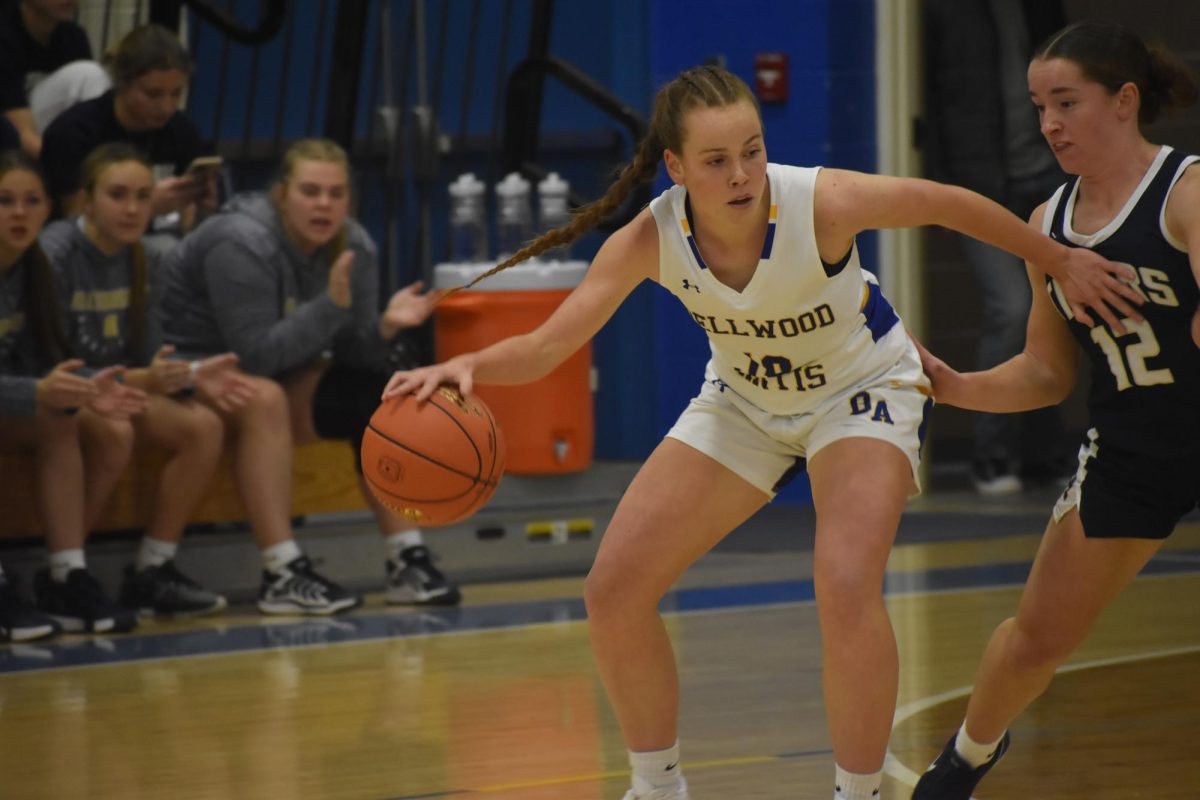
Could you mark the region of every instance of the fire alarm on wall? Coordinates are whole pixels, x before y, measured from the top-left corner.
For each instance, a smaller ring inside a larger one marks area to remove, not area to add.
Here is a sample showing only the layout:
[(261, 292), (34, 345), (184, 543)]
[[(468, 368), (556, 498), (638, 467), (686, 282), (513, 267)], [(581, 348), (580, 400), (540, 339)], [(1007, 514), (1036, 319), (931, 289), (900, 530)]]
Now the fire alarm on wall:
[(766, 52), (755, 54), (755, 91), (760, 102), (769, 103), (785, 102), (788, 97), (788, 55), (780, 52)]

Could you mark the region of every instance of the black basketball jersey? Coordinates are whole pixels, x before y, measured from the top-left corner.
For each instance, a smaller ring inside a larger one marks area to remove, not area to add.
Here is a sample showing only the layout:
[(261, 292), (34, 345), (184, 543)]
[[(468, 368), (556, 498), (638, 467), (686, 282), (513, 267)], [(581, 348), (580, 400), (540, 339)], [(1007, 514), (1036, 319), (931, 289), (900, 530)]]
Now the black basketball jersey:
[(1112, 261), (1130, 265), (1137, 272), (1137, 287), (1146, 300), (1139, 308), (1146, 321), (1140, 324), (1125, 321), (1126, 335), (1118, 335), (1102, 322), (1092, 329), (1074, 319), (1058, 282), (1047, 277), (1047, 291), (1092, 364), (1088, 404), (1091, 420), (1103, 443), (1139, 453), (1163, 457), (1200, 456), (1200, 350), (1192, 340), (1190, 326), (1200, 300), (1200, 292), (1183, 244), (1167, 234), (1164, 218), (1166, 201), (1171, 189), (1187, 167), (1199, 160), (1164, 146), (1130, 198), (1115, 218), (1095, 234), (1075, 233), (1070, 223), (1078, 191), (1078, 177), (1060, 188), (1046, 205), (1043, 228), (1050, 236), (1068, 246), (1087, 247)]

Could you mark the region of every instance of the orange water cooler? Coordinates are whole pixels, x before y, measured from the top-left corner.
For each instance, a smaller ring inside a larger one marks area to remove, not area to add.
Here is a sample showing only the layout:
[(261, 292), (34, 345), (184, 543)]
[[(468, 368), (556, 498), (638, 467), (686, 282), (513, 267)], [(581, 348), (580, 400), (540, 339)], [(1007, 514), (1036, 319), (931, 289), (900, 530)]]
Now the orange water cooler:
[[(591, 349), (589, 342), (548, 375), (533, 383), (511, 386), (477, 385), (475, 391), (492, 411), (503, 429), (507, 445), (507, 473), (537, 475), (582, 471), (592, 463), (594, 442)], [(512, 267), (440, 302), (435, 313), (435, 356), (437, 361), (479, 349), (507, 337), (527, 332), (544, 322), (583, 277), (589, 264), (584, 261), (532, 261)], [(463, 285), (493, 265), (445, 263), (435, 266), (434, 282), (437, 289)]]

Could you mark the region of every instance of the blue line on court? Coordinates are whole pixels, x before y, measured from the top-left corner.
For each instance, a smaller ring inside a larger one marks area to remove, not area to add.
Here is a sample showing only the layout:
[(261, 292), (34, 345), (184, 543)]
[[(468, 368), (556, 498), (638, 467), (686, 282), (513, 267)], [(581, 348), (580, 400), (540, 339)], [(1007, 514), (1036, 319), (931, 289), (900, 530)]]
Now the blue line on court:
[[(494, 630), (584, 620), (586, 613), (581, 598), (565, 598), (472, 607), (399, 611), (360, 612), (340, 617), (292, 619), (265, 618), (260, 624), (204, 628), (126, 636), (65, 637), (46, 643), (12, 644), (0, 647), (0, 674), (193, 656), (234, 653), (461, 632)], [(814, 599), (813, 581), (809, 579), (725, 586), (681, 589), (667, 595), (661, 606), (665, 613), (693, 612), (802, 602)], [(1026, 580), (1030, 563), (994, 563), (981, 565), (886, 574), (884, 594), (895, 596), (926, 592), (1017, 585)], [(1152, 560), (1142, 574), (1172, 574), (1200, 572), (1198, 551), (1174, 551)]]

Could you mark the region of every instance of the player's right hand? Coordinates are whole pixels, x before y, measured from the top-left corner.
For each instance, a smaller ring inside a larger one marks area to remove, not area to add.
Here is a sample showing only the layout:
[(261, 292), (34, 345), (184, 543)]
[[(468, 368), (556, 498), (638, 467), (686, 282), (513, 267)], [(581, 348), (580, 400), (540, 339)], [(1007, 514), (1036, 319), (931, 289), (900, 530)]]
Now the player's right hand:
[(84, 361), (77, 359), (71, 359), (59, 363), (44, 377), (36, 383), (36, 403), (58, 411), (82, 407), (88, 403), (99, 391), (89, 378), (74, 374), (74, 372), (84, 366)]
[(341, 308), (350, 308), (352, 301), (352, 295), (350, 274), (355, 254), (350, 250), (345, 250), (336, 260), (329, 270), (327, 291), (334, 303)]
[(125, 367), (118, 365), (101, 369), (92, 376), (91, 381), (95, 386), (97, 391), (87, 404), (91, 410), (101, 415), (112, 419), (125, 420), (143, 413), (147, 406), (147, 394), (141, 390), (124, 384), (119, 378), (125, 372)]
[(473, 389), (474, 362), (469, 355), (460, 355), (442, 363), (410, 370), (396, 371), (386, 384), (382, 397), (383, 401), (400, 395), (414, 394), (419, 404), (425, 402), (442, 385), (455, 385), (464, 396), (471, 396)]

